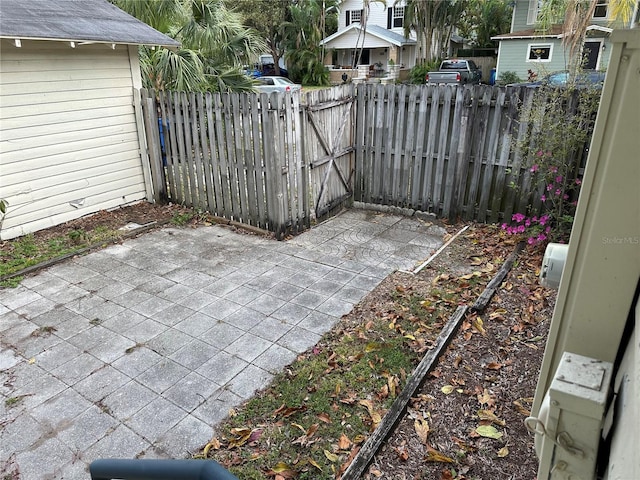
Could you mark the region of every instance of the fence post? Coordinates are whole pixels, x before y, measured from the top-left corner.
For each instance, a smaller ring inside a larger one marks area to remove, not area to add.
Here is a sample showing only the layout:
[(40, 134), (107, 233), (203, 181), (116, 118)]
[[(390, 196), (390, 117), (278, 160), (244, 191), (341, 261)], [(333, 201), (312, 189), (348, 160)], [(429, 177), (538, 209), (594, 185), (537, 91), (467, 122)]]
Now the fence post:
[(159, 128), (154, 91), (142, 90), (141, 101), (143, 108), (143, 112), (149, 160), (151, 171), (151, 177), (153, 189), (153, 197), (155, 202), (166, 201), (168, 198), (161, 149), (159, 134)]

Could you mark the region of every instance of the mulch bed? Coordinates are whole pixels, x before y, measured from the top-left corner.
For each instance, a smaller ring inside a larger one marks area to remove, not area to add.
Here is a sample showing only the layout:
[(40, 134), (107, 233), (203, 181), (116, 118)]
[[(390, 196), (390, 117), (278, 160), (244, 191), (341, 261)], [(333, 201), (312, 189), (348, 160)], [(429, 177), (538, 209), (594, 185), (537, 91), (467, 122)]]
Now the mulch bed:
[[(410, 403), (407, 412), (373, 460), (364, 478), (425, 479), (490, 479), (501, 478), (532, 480), (536, 478), (537, 462), (533, 448), (533, 436), (526, 430), (523, 421), (529, 415), (555, 299), (556, 292), (539, 286), (536, 273), (542, 262), (542, 247), (529, 247), (523, 251), (485, 311), (480, 314), (469, 314), (447, 350)], [(411, 278), (411, 288), (415, 291), (430, 289), (434, 272), (445, 266), (455, 266), (463, 274), (505, 258), (514, 247), (514, 242), (504, 238), (494, 227), (476, 226), (449, 247), (423, 276)], [(398, 273), (386, 279), (387, 289), (409, 281)]]

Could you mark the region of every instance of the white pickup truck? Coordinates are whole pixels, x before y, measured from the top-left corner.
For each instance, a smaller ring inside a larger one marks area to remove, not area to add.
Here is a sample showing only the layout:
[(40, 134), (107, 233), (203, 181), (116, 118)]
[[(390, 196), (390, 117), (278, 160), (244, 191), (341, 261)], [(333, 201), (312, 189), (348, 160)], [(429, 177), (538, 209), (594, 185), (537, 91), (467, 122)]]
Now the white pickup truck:
[(438, 71), (428, 72), (425, 78), (428, 84), (479, 84), (482, 77), (481, 69), (477, 66), (473, 60), (457, 59), (450, 59), (442, 62)]

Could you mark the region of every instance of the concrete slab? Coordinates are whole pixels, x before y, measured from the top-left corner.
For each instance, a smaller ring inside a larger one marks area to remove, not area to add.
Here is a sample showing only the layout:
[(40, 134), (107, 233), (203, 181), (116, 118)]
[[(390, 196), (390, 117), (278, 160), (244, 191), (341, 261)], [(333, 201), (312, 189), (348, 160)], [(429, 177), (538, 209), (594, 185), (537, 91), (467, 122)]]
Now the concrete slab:
[(17, 289), (0, 289), (0, 402), (0, 471), (19, 472), (22, 480), (45, 478), (88, 479), (88, 464), (99, 457), (180, 458), (198, 450), (211, 438), (218, 423), (235, 407), (266, 385), (299, 354), (316, 344), (323, 334), (395, 269), (411, 269), (425, 260), (442, 244), (443, 229), (415, 219), (352, 209), (288, 241), (278, 242), (256, 236), (239, 234), (218, 226), (189, 229), (166, 228), (65, 262), (26, 278)]

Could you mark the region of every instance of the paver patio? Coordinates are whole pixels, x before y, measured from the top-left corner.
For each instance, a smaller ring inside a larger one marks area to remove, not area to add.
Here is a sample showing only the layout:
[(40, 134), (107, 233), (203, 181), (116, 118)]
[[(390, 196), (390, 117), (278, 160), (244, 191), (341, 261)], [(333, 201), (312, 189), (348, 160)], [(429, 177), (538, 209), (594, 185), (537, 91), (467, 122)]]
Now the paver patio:
[(24, 480), (50, 478), (89, 479), (87, 465), (96, 458), (184, 458), (211, 439), (215, 426), (236, 406), (267, 385), (276, 373), (319, 340), (335, 323), (394, 270), (414, 268), (442, 244), (444, 229), (416, 219), (361, 210), (350, 210), (288, 241), (279, 242), (252, 235), (240, 234), (218, 226), (189, 229), (165, 228), (54, 266), (25, 279), (17, 289), (0, 289), (0, 473), (16, 473)]

